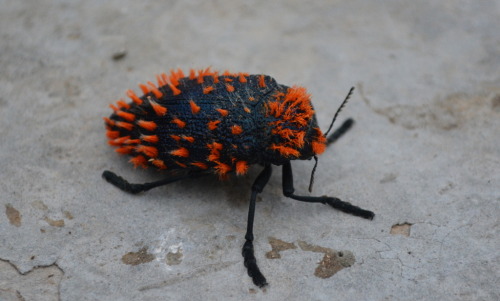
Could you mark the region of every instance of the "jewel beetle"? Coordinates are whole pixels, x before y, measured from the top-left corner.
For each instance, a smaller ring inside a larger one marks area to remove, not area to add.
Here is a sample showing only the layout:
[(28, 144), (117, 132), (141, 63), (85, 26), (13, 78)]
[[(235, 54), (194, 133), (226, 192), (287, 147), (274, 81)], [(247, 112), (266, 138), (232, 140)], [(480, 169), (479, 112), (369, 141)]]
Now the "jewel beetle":
[(201, 70), (191, 70), (187, 76), (179, 69), (157, 75), (157, 83), (149, 82), (139, 85), (144, 95), (138, 96), (133, 90), (127, 90), (126, 95), (130, 98), (130, 102), (121, 99), (115, 104), (110, 105), (114, 112), (104, 119), (110, 146), (116, 147), (116, 153), (131, 155), (130, 162), (137, 167), (152, 167), (164, 171), (164, 179), (154, 182), (139, 184), (130, 183), (107, 169), (102, 175), (104, 179), (124, 191), (134, 194), (187, 178), (193, 178), (213, 174), (225, 179), (229, 174), (244, 175), (252, 164), (262, 165), (263, 169), (252, 184), (245, 240), (242, 250), (245, 267), (254, 284), (260, 287), (267, 285), (267, 281), (259, 269), (254, 253), (253, 240), (253, 227), (256, 198), (263, 190), (270, 178), (273, 165), (281, 166), (283, 194), (289, 198), (303, 202), (327, 204), (334, 208), (353, 215), (372, 220), (375, 214), (334, 197), (322, 196), (321, 197), (296, 195), (294, 191), (291, 160), (315, 159), (316, 163), (312, 171), (309, 189), (311, 191), (314, 173), (318, 161), (317, 156), (324, 152), (327, 146), (343, 135), (353, 125), (353, 120), (348, 118), (332, 135), (328, 135), (338, 114), (353, 92), (353, 87), (338, 109), (325, 135), (319, 128), (310, 98), (305, 88), (298, 86), (289, 87), (277, 83), (271, 76), (243, 73), (217, 72), (208, 68)]

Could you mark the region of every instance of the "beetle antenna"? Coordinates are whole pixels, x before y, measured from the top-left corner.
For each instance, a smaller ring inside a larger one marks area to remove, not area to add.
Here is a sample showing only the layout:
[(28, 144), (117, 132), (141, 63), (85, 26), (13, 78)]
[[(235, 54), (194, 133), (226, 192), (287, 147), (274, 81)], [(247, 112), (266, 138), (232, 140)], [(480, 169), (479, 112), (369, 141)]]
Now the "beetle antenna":
[(349, 99), (352, 94), (354, 90), (354, 86), (353, 88), (352, 86), (348, 93), (346, 97), (340, 106), (335, 114), (331, 123), (327, 131), (324, 135), (326, 137), (332, 128), (335, 121), (338, 115)]
[(317, 156), (313, 156), (314, 160), (315, 160), (315, 164), (312, 171), (310, 179), (309, 190), (308, 188), (309, 192), (312, 192), (312, 189), (314, 181), (314, 175), (318, 164), (318, 160)]

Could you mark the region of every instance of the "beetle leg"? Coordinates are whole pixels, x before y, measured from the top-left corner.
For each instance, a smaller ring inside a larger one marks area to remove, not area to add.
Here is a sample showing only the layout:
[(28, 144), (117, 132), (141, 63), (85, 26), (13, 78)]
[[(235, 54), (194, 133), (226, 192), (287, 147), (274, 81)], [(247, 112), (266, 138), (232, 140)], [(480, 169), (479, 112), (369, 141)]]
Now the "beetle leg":
[(242, 249), (242, 255), (244, 258), (244, 264), (247, 269), (248, 274), (252, 279), (254, 284), (260, 287), (267, 285), (267, 281), (260, 271), (257, 265), (256, 259), (254, 255), (253, 238), (254, 240), (253, 231), (253, 224), (254, 220), (255, 206), (257, 194), (262, 192), (267, 183), (268, 182), (272, 172), (272, 167), (268, 163), (264, 169), (258, 176), (255, 181), (252, 187), (252, 193), (250, 201), (248, 216), (247, 227), (247, 231), (245, 237), (246, 241)]
[(346, 120), (340, 127), (327, 137), (327, 145), (329, 145), (333, 143), (346, 133), (352, 126), (354, 124), (354, 120), (350, 118)]
[(283, 165), (282, 177), (283, 193), (285, 196), (299, 201), (313, 203), (320, 203), (327, 204), (334, 208), (347, 213), (367, 219), (373, 219), (374, 213), (372, 212), (353, 205), (347, 202), (342, 201), (338, 198), (325, 196), (318, 197), (310, 196), (299, 196), (294, 194), (293, 179), (293, 175), (290, 160)]
[(102, 177), (108, 182), (112, 184), (122, 190), (129, 193), (136, 194), (145, 191), (149, 190), (156, 187), (161, 186), (187, 178), (193, 178), (201, 176), (207, 173), (186, 173), (174, 175), (158, 181), (140, 184), (129, 183), (129, 182), (121, 177), (110, 171), (107, 170), (103, 172)]

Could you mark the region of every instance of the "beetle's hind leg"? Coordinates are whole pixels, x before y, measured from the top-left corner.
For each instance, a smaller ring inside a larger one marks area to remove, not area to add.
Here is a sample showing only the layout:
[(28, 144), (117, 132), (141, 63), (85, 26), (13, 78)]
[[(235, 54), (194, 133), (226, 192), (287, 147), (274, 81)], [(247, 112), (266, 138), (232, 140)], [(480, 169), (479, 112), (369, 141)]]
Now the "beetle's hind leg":
[(327, 137), (327, 145), (329, 145), (333, 143), (339, 139), (341, 137), (353, 126), (354, 122), (355, 121), (351, 118), (350, 118), (346, 120), (340, 127)]
[(110, 171), (107, 170), (103, 172), (102, 177), (108, 182), (112, 184), (118, 188), (126, 192), (134, 194), (149, 190), (153, 188), (165, 185), (187, 178), (192, 178), (202, 176), (207, 174), (202, 172), (194, 173), (188, 172), (181, 174), (173, 174), (166, 178), (158, 181), (140, 184), (130, 183), (126, 180), (121, 177)]
[(285, 196), (302, 202), (319, 203), (327, 204), (334, 208), (347, 213), (367, 219), (374, 219), (374, 214), (372, 211), (366, 210), (334, 197), (322, 196), (323, 197), (305, 196), (299, 196), (294, 194), (293, 176), (291, 164), (289, 161), (283, 165), (282, 178), (283, 192)]

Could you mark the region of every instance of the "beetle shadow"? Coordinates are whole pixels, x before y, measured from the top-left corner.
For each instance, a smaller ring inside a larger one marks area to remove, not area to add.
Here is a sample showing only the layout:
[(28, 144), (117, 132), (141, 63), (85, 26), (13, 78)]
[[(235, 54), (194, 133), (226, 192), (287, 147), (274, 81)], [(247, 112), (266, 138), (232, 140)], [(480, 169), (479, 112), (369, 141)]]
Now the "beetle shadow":
[[(201, 194), (209, 196), (213, 196), (226, 203), (231, 208), (243, 209), (248, 207), (251, 194), (251, 190), (253, 183), (259, 174), (262, 168), (261, 166), (250, 166), (246, 175), (238, 176), (234, 173), (230, 173), (226, 178), (220, 179), (216, 174), (208, 174), (205, 176), (188, 178), (143, 192), (140, 194), (157, 195), (152, 199), (156, 199), (156, 196), (163, 196), (167, 193), (172, 196), (187, 191), (192, 191), (197, 195)], [(161, 172), (151, 169), (140, 171), (136, 171), (134, 178), (130, 178), (130, 183), (139, 183), (154, 182), (166, 178), (170, 174)], [(123, 176), (128, 178), (128, 175)]]

